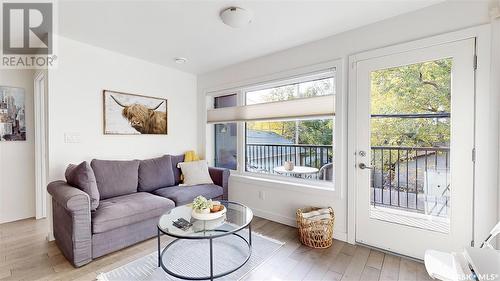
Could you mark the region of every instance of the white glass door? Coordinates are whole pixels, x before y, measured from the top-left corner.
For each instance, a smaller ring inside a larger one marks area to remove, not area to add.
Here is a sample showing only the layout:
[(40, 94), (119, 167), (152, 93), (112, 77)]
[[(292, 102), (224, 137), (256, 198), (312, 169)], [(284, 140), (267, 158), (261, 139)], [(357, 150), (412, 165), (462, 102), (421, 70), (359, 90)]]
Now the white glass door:
[(475, 42), (473, 38), (385, 56), (363, 60), (356, 62), (357, 100), (356, 104), (357, 118), (356, 183), (356, 241), (421, 259), (426, 249), (459, 250), (472, 240), (473, 151), (474, 139), (474, 58)]

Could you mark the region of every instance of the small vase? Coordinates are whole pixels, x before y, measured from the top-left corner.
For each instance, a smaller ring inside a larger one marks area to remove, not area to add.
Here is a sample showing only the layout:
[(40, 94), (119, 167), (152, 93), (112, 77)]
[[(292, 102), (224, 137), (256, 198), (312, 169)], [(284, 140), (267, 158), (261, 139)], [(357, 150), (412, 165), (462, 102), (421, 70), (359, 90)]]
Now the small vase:
[(292, 171), (294, 168), (294, 163), (291, 161), (285, 161), (284, 164), (284, 169), (288, 171)]

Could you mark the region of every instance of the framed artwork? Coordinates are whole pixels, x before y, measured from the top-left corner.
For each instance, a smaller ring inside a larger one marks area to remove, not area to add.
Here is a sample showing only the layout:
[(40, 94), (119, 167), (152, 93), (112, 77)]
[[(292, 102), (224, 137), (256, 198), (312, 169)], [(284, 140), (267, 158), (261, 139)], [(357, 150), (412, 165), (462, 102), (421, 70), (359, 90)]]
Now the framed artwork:
[(104, 134), (117, 135), (161, 134), (166, 135), (168, 131), (167, 126), (168, 122), (167, 117), (168, 113), (167, 108), (167, 99), (125, 93), (107, 90), (103, 90), (103, 97), (104, 125)]
[(25, 141), (26, 139), (25, 103), (25, 92), (24, 88), (0, 86), (0, 141)]

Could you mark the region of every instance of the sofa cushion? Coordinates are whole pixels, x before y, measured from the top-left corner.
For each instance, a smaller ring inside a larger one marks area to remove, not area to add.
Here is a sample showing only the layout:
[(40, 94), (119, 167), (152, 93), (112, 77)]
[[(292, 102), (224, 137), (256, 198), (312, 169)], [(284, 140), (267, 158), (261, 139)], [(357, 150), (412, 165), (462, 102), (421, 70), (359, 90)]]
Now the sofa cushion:
[(99, 160), (95, 159), (91, 161), (91, 166), (94, 172), (96, 178), (98, 190), (99, 190), (101, 200), (122, 195), (130, 194), (137, 192), (138, 180), (138, 174), (139, 160), (122, 161), (106, 160)]
[(158, 217), (175, 206), (173, 201), (166, 198), (143, 192), (138, 192), (136, 193), (120, 196), (104, 200), (101, 200), (99, 207), (92, 214), (92, 233), (100, 233), (153, 218)]
[(181, 186), (175, 186), (167, 187), (155, 190), (153, 193), (160, 196), (171, 199), (175, 202), (176, 206), (184, 205), (193, 202), (194, 198), (200, 195), (205, 197), (209, 199), (221, 196), (223, 194), (223, 190), (220, 186), (212, 184), (203, 184), (205, 185)]
[(99, 203), (100, 196), (95, 176), (93, 171), (88, 162), (84, 161), (78, 165), (71, 164), (67, 167), (65, 175), (66, 180), (69, 185), (76, 187), (89, 195), (90, 198), (91, 210), (94, 210), (98, 207)]
[(165, 155), (158, 158), (149, 159), (140, 161), (139, 167), (138, 178), (138, 191), (145, 191), (150, 192), (162, 187), (166, 187), (171, 186), (175, 184), (174, 173), (173, 173), (171, 157), (170, 155)]
[(174, 185), (178, 185), (181, 181), (181, 174), (182, 174), (181, 170), (178, 166), (178, 163), (183, 162), (184, 162), (184, 155), (171, 155), (172, 167), (174, 175), (174, 179), (175, 183)]

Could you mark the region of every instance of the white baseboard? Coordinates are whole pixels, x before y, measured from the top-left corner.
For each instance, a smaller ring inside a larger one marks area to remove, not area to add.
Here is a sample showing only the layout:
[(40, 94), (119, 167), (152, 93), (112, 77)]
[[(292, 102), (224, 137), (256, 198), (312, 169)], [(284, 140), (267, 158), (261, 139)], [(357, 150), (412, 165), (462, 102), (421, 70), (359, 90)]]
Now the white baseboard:
[(296, 227), (296, 222), (295, 218), (291, 218), (287, 217), (277, 214), (259, 209), (251, 208), (254, 214), (254, 215), (276, 222), (287, 225), (292, 227)]
[[(287, 225), (292, 227), (296, 227), (296, 219), (294, 218), (283, 216), (278, 214), (263, 210), (254, 208), (251, 208), (255, 216), (256, 216), (272, 221)], [(342, 241), (347, 242), (347, 233), (345, 232), (339, 232), (334, 230), (334, 239), (336, 239)]]
[(47, 239), (50, 243), (50, 241), (54, 241), (55, 239), (55, 238), (52, 231), (50, 231), (47, 235)]

